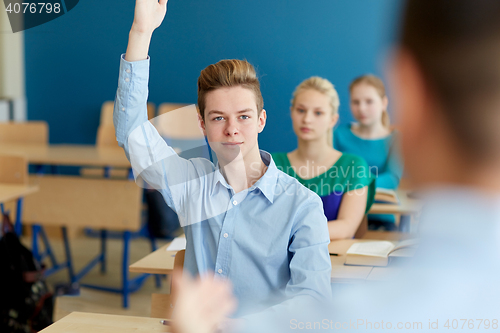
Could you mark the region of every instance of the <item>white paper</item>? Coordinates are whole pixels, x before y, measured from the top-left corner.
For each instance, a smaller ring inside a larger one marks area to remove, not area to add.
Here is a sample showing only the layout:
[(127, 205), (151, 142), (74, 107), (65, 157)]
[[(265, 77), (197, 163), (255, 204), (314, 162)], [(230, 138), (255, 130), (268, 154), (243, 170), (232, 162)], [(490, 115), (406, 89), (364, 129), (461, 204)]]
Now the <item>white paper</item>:
[(179, 251), (185, 249), (186, 249), (186, 238), (184, 237), (176, 237), (167, 248), (166, 250), (169, 251)]
[(394, 244), (388, 241), (373, 241), (369, 242), (360, 242), (352, 244), (350, 248), (348, 249), (347, 254), (359, 255), (381, 257), (386, 257), (394, 247)]

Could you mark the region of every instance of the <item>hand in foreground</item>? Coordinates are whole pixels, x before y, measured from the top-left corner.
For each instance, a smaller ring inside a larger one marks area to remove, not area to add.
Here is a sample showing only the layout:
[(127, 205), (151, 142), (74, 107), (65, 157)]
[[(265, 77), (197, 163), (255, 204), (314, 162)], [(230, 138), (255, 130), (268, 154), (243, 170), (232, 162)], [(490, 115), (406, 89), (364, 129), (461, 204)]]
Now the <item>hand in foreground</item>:
[(219, 280), (207, 275), (194, 280), (187, 276), (182, 276), (181, 271), (175, 271), (173, 280), (176, 297), (176, 301), (175, 308), (173, 312), (172, 329), (174, 333), (211, 333), (219, 331), (221, 327), (227, 328), (227, 316), (234, 312), (237, 303), (232, 294), (232, 289), (231, 284), (227, 281)]

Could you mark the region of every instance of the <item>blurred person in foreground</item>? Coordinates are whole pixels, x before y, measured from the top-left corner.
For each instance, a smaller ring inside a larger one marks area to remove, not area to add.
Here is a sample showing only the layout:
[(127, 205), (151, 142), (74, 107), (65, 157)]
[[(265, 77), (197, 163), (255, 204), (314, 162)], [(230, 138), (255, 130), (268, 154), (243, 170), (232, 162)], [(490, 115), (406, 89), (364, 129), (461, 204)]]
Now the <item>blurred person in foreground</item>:
[(412, 332), (466, 330), (471, 332), (497, 330), (500, 324), (500, 287), (498, 281), (500, 274), (500, 17), (500, 0), (409, 0), (404, 13), (400, 42), (391, 62), (390, 72), (392, 93), (400, 124), (402, 152), (408, 172), (420, 190), (424, 203), (419, 226), (421, 240), (419, 248), (410, 265), (399, 274), (392, 274), (392, 281), (353, 285), (333, 292), (333, 305), (326, 309), (299, 309), (285, 318), (275, 318), (274, 322), (254, 323), (256, 327), (246, 327), (250, 331), (306, 331), (345, 330), (378, 332), (400, 330)]

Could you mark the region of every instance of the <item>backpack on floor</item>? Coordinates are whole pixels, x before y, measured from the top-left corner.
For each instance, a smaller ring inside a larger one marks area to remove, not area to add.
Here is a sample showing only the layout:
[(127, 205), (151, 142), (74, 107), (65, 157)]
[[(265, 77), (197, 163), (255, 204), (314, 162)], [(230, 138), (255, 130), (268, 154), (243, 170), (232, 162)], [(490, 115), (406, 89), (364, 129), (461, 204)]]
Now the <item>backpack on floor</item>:
[(31, 333), (36, 332), (52, 324), (53, 304), (53, 297), (43, 279), (43, 271), (34, 258), (30, 250), (23, 246), (13, 230), (8, 214), (3, 214), (3, 218), (0, 233), (0, 332), (11, 333)]

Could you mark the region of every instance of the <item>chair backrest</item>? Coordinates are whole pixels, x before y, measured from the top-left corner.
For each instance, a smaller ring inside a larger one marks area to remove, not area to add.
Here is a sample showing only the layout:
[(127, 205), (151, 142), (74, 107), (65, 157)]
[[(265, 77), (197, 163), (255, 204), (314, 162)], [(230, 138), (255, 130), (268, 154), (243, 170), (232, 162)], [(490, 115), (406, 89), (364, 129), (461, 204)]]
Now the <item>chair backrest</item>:
[(114, 126), (112, 125), (100, 125), (98, 128), (96, 142), (96, 146), (99, 147), (119, 147), (116, 139)]
[(204, 138), (203, 134), (200, 129), (198, 123), (198, 113), (195, 105), (164, 103), (159, 106), (158, 117), (154, 119), (156, 120), (155, 125), (161, 136), (173, 139), (185, 139), (187, 140), (200, 139)]
[(178, 270), (176, 269), (182, 270), (184, 265), (185, 251), (186, 250), (181, 250), (176, 253), (174, 261), (174, 270)]
[(0, 155), (0, 183), (9, 184), (28, 185), (28, 164), (26, 159), (24, 156), (14, 155)]
[(0, 143), (13, 144), (48, 144), (48, 126), (46, 122), (42, 121), (29, 121), (27, 122), (12, 122), (0, 123)]
[[(101, 108), (100, 122), (100, 126), (105, 125), (109, 125), (113, 126), (113, 116), (114, 102), (112, 101), (107, 101), (105, 102), (104, 102)], [(155, 104), (148, 101), (147, 105), (148, 119), (151, 119), (155, 117)]]

